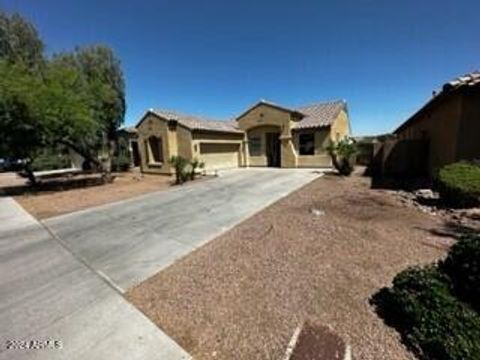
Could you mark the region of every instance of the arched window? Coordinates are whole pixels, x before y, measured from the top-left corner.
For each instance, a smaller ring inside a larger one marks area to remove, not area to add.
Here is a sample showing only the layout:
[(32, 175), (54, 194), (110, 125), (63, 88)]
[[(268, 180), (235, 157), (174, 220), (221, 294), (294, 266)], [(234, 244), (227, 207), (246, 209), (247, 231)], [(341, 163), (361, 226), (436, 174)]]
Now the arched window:
[(148, 162), (151, 163), (162, 163), (164, 162), (163, 151), (162, 139), (159, 137), (154, 136), (150, 136), (148, 139), (147, 143), (147, 147), (146, 151), (148, 155)]

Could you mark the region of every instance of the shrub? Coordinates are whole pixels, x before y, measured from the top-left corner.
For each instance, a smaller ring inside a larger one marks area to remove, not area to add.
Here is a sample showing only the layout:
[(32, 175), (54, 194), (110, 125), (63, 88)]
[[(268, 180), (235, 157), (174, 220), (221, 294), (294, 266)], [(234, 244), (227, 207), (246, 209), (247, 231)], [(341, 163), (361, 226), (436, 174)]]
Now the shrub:
[(451, 279), (454, 289), (461, 298), (468, 302), (478, 311), (480, 311), (480, 235), (471, 235), (461, 239), (451, 248), (447, 257), (439, 266)]
[(204, 168), (205, 165), (204, 162), (199, 161), (199, 160), (195, 158), (190, 162), (191, 168), (191, 170), (189, 176), (190, 176), (190, 180), (194, 180), (195, 178), (195, 173), (197, 168), (201, 168), (200, 169)]
[(437, 187), (443, 201), (448, 205), (454, 207), (470, 207), (480, 205), (480, 166), (472, 163), (462, 162), (458, 162), (446, 166), (441, 169), (440, 170), (437, 177)]
[(67, 168), (71, 166), (70, 158), (59, 150), (58, 151), (54, 150), (47, 150), (38, 155), (34, 160), (32, 164), (32, 170), (35, 171), (56, 170), (59, 169)]
[(131, 165), (131, 161), (130, 157), (129, 157), (122, 154), (115, 156), (112, 158), (112, 162), (111, 166), (113, 171), (121, 172), (125, 172), (129, 170)]
[(395, 277), (392, 288), (385, 288), (375, 295), (373, 301), (379, 313), (385, 318), (386, 322), (395, 327), (401, 334), (403, 339), (407, 346), (424, 359), (447, 360), (477, 360), (480, 353), (480, 317), (478, 313), (460, 301), (451, 294), (449, 279), (434, 266), (424, 268), (411, 268), (401, 273)]
[(182, 184), (186, 181), (187, 181), (190, 175), (190, 173), (187, 168), (189, 165), (189, 161), (181, 156), (173, 156), (169, 159), (169, 163), (174, 167), (175, 171), (176, 180), (175, 184)]
[(336, 143), (331, 142), (329, 146), (326, 148), (330, 155), (332, 159), (334, 166), (341, 175), (349, 176), (353, 172), (354, 168), (355, 160), (355, 156), (357, 153), (357, 148), (355, 142), (350, 138), (346, 137)]

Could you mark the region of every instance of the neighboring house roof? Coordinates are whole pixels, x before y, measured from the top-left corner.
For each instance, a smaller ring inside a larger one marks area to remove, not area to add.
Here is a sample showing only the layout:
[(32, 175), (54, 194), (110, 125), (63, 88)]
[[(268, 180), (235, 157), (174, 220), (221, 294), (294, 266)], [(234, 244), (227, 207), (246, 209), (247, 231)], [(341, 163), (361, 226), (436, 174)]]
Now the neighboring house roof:
[(424, 112), (436, 106), (442, 102), (445, 98), (459, 90), (460, 90), (476, 86), (480, 86), (480, 71), (477, 70), (455, 79), (451, 81), (444, 84), (441, 91), (438, 94), (434, 92), (434, 96), (422, 107), (414, 114), (408, 119), (399, 126), (394, 132), (394, 134), (397, 134), (405, 129), (409, 126), (416, 122), (417, 118), (418, 120)]
[(336, 101), (322, 103), (318, 103), (306, 106), (299, 107), (298, 111), (304, 115), (303, 119), (296, 123), (294, 129), (302, 129), (323, 127), (327, 127), (333, 124), (333, 123), (338, 116), (341, 111), (344, 110), (346, 111), (346, 101), (340, 100)]
[(473, 72), (457, 78), (447, 83), (443, 86), (444, 91), (449, 91), (456, 88), (472, 86), (479, 85), (480, 83), (480, 70), (479, 72), (478, 70)]
[(135, 127), (126, 127), (118, 129), (119, 132), (125, 132), (131, 134), (136, 134), (137, 132), (137, 128)]
[(167, 120), (174, 120), (185, 127), (191, 130), (215, 131), (218, 132), (241, 133), (243, 132), (239, 129), (238, 129), (235, 122), (231, 121), (213, 120), (190, 115), (183, 114), (173, 111), (161, 109), (150, 110), (153, 113)]

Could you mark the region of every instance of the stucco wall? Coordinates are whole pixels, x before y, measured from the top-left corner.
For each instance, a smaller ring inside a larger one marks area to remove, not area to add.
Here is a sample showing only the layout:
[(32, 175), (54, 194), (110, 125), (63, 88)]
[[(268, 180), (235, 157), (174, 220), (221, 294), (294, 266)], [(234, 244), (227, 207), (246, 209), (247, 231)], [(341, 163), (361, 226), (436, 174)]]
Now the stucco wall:
[(249, 130), (248, 129), (247, 135), (247, 139), (254, 137), (258, 137), (260, 140), (260, 154), (256, 156), (252, 155), (249, 151), (249, 166), (267, 166), (266, 143), (266, 132), (279, 133), (281, 127), (275, 126), (262, 125)]
[(458, 138), (456, 152), (456, 161), (465, 160), (480, 159), (480, 143), (479, 139), (480, 133), (480, 87), (465, 90), (462, 100), (462, 116), (458, 131)]
[[(321, 129), (307, 129), (294, 132), (293, 140), (295, 149), (297, 156), (297, 167), (328, 167), (332, 165), (330, 157), (325, 149), (328, 145), (331, 137), (331, 133), (330, 128), (325, 128)], [(299, 155), (299, 140), (300, 134), (304, 134), (307, 133), (314, 133), (314, 155)]]
[(457, 136), (459, 127), (459, 121), (461, 116), (462, 104), (461, 96), (454, 94), (446, 99), (435, 108), (427, 110), (422, 114), (409, 126), (398, 133), (399, 140), (425, 140), (429, 142), (429, 150), (428, 163), (429, 173), (432, 174), (440, 167), (446, 164), (456, 161)]
[(192, 132), (188, 129), (182, 126), (178, 125), (176, 128), (177, 151), (177, 155), (181, 156), (187, 159), (192, 159), (193, 155), (193, 151)]
[[(173, 137), (168, 128), (167, 121), (161, 119), (151, 114), (148, 114), (137, 128), (138, 132), (138, 138), (139, 150), (141, 161), (141, 168), (142, 172), (150, 173), (171, 174), (171, 169), (167, 159), (172, 155), (171, 147), (172, 149), (172, 139)], [(164, 162), (161, 164), (157, 164), (149, 163), (148, 159), (152, 159), (152, 156), (147, 155), (148, 147), (146, 146), (146, 142), (151, 135), (161, 137), (162, 141)]]
[[(267, 105), (260, 105), (250, 111), (238, 120), (238, 124), (239, 128), (249, 133), (254, 129), (258, 128), (257, 132), (266, 132), (268, 126), (271, 132), (279, 132), (281, 141), (280, 145), (281, 155), (281, 167), (296, 167), (296, 155), (294, 151), (291, 134), (291, 128), (293, 123), (290, 112), (277, 109)], [(247, 150), (246, 155), (248, 158), (247, 162), (249, 166), (267, 166), (267, 160), (265, 155), (257, 156), (250, 156)], [(262, 149), (265, 150), (265, 138), (263, 134), (262, 139)]]
[(333, 123), (331, 127), (330, 136), (331, 140), (336, 141), (340, 140), (347, 136), (351, 136), (350, 129), (350, 124), (349, 120), (348, 115), (343, 109), (339, 114), (336, 119)]

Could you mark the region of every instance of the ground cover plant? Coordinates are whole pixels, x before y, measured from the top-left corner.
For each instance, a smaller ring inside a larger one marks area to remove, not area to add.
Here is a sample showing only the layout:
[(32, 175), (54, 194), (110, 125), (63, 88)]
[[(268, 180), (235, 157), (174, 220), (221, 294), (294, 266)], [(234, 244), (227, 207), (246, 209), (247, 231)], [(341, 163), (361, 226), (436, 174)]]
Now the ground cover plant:
[(454, 207), (469, 207), (478, 206), (480, 203), (480, 165), (474, 163), (462, 162), (458, 162), (443, 167), (439, 172), (437, 178), (437, 186), (442, 200), (448, 205)]
[(475, 360), (480, 358), (480, 317), (478, 310), (480, 280), (479, 271), (480, 238), (477, 234), (462, 239), (452, 247), (445, 261), (425, 267), (412, 267), (402, 272), (395, 277), (392, 288), (384, 288), (375, 295), (372, 302), (376, 307), (379, 314), (385, 319), (386, 323), (397, 329), (406, 345), (422, 359), (431, 360)]

